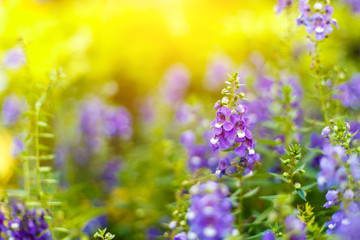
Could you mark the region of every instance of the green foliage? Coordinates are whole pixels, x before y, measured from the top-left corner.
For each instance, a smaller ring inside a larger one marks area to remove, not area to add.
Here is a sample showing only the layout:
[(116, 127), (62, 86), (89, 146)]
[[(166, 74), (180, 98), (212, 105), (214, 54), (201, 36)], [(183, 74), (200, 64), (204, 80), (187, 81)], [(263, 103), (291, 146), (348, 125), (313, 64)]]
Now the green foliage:
[(102, 229), (104, 230), (98, 229), (98, 231), (94, 234), (94, 238), (99, 238), (103, 240), (110, 240), (116, 237), (115, 236), (115, 235), (109, 232), (106, 233), (107, 228)]

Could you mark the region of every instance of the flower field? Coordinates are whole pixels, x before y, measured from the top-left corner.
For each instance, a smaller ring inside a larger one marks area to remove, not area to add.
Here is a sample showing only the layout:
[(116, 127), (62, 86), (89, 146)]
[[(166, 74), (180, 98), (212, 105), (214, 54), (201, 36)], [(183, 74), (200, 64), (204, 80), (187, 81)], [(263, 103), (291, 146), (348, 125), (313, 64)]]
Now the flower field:
[(141, 0), (0, 0), (0, 240), (88, 240), (92, 239), (179, 240), (306, 240), (360, 240), (360, 0)]

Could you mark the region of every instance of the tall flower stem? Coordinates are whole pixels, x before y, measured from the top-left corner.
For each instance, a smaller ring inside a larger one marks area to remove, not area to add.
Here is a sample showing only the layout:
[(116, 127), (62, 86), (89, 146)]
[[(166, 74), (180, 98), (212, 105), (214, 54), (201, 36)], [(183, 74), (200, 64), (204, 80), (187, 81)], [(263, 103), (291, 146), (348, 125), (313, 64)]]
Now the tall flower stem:
[(323, 91), (322, 83), (321, 66), (320, 59), (319, 54), (320, 56), (318, 42), (315, 42), (315, 55), (313, 58), (314, 68), (317, 80), (317, 86), (319, 93), (319, 97), (323, 114), (325, 122), (328, 124), (328, 120), (326, 108), (325, 97)]

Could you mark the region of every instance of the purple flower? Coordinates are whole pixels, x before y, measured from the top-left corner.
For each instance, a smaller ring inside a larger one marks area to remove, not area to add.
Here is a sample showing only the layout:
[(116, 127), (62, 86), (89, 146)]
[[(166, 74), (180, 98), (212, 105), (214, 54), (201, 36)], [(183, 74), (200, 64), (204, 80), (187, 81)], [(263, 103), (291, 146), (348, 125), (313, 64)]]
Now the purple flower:
[(225, 107), (222, 107), (217, 110), (216, 118), (211, 124), (212, 129), (213, 127), (213, 132), (214, 136), (210, 141), (211, 145), (212, 145), (214, 150), (218, 149), (218, 148), (222, 149), (226, 149), (230, 147), (231, 147), (231, 142), (227, 139), (226, 135), (233, 129), (234, 125), (228, 119), (228, 118), (231, 114), (231, 110), (230, 109)]
[(345, 151), (341, 146), (331, 146), (330, 144), (326, 144), (323, 149), (324, 156), (320, 159), (320, 171), (317, 176), (318, 188), (323, 191), (326, 186), (327, 190), (333, 186), (342, 186), (345, 181), (346, 183), (346, 173), (344, 167), (340, 166), (340, 162), (348, 161), (346, 156)]
[(176, 118), (176, 120), (182, 124), (188, 124), (192, 122), (196, 117), (196, 113), (193, 108), (192, 106), (186, 104), (182, 104), (177, 110), (175, 118)]
[(199, 185), (195, 185), (190, 189), (191, 197), (191, 205), (186, 215), (189, 222), (190, 229), (189, 236), (196, 236), (200, 239), (206, 240), (223, 239), (231, 235), (233, 229), (232, 225), (234, 220), (234, 216), (230, 211), (232, 207), (232, 203), (228, 197), (228, 191), (227, 187), (216, 182), (211, 181), (206, 183), (202, 183)]
[(181, 232), (181, 233), (176, 234), (173, 239), (174, 240), (188, 240), (187, 236), (185, 232)]
[(0, 235), (3, 231), (9, 239), (14, 239), (18, 240), (22, 239), (37, 240), (39, 239), (44, 240), (50, 240), (52, 239), (48, 229), (48, 225), (45, 219), (44, 211), (40, 209), (32, 209), (32, 210), (25, 208), (25, 206), (20, 203), (16, 203), (12, 206), (12, 210), (10, 214), (11, 219), (8, 219), (7, 226), (4, 226), (3, 222), (5, 219), (0, 211)]
[(359, 13), (360, 11), (360, 1), (358, 0), (345, 0), (351, 7), (353, 12), (355, 13)]
[(292, 2), (292, 0), (277, 0), (276, 11), (277, 15), (278, 14), (285, 8), (291, 6)]
[(306, 224), (304, 223), (299, 219), (291, 215), (285, 218), (285, 229), (286, 233), (290, 234), (290, 238), (288, 239), (295, 240), (305, 240), (306, 238), (306, 231), (305, 233)]
[(334, 10), (332, 6), (327, 5), (323, 8), (321, 3), (317, 3), (313, 6), (317, 12), (316, 12), (311, 15), (312, 12), (307, 0), (299, 1), (299, 11), (301, 15), (296, 19), (298, 26), (304, 25), (307, 33), (311, 34), (315, 32), (315, 39), (319, 41), (323, 40), (325, 37), (333, 31), (333, 24), (337, 28), (339, 28), (335, 19), (332, 19), (332, 14)]
[(108, 161), (105, 165), (105, 169), (104, 169), (102, 174), (101, 177), (104, 181), (106, 185), (106, 189), (109, 190), (110, 190), (115, 187), (118, 183), (119, 182), (118, 178), (118, 174), (121, 168), (121, 164), (119, 160), (117, 159), (114, 160), (109, 162)]
[(262, 238), (262, 240), (276, 240), (276, 239), (272, 231), (271, 230), (267, 230), (263, 233)]
[(146, 233), (147, 237), (146, 239), (150, 240), (154, 240), (158, 239), (158, 237), (162, 235), (161, 231), (156, 227), (152, 227), (148, 228)]
[(25, 53), (23, 48), (19, 47), (15, 47), (6, 51), (3, 57), (3, 65), (5, 69), (13, 70), (17, 70), (18, 69), (22, 66), (26, 64), (26, 58)]
[(126, 108), (122, 107), (108, 107), (103, 110), (102, 119), (103, 117), (102, 122), (105, 136), (112, 137), (117, 136), (123, 139), (127, 139), (131, 138), (132, 132), (132, 122), (131, 117), (129, 113)]
[(19, 137), (15, 136), (13, 139), (13, 142), (11, 147), (11, 151), (13, 158), (17, 158), (20, 154), (21, 153), (25, 150), (25, 146), (23, 140)]
[(342, 221), (342, 223), (336, 232), (337, 235), (341, 237), (341, 239), (346, 240), (360, 239), (360, 227), (359, 229), (360, 223), (360, 217), (359, 212), (358, 214)]
[(190, 130), (186, 130), (188, 131), (183, 132), (180, 137), (180, 142), (185, 146), (190, 146), (195, 144), (195, 141), (196, 137), (194, 132)]
[(354, 193), (351, 189), (347, 189), (344, 193), (344, 196), (343, 194), (344, 199), (350, 200), (354, 198)]
[(12, 93), (12, 95), (7, 96), (4, 101), (2, 108), (2, 115), (3, 123), (8, 126), (12, 126), (17, 123), (20, 117), (23, 113), (27, 106), (26, 102), (16, 95)]
[(107, 223), (107, 219), (106, 215), (102, 215), (91, 219), (86, 223), (82, 230), (82, 232), (86, 233), (89, 237), (92, 236), (93, 236), (94, 232), (98, 231), (96, 230), (98, 229), (102, 229), (106, 227)]
[(5, 221), (6, 219), (3, 213), (0, 211), (0, 235), (1, 237), (1, 233), (5, 233), (6, 231)]
[(323, 128), (321, 134), (321, 136), (325, 138), (329, 138), (329, 134), (331, 133), (331, 130), (329, 126), (327, 126)]
[(171, 66), (166, 72), (164, 76), (164, 85), (162, 89), (162, 93), (166, 101), (170, 104), (176, 103), (182, 100), (184, 94), (186, 90), (190, 84), (190, 72), (184, 65), (178, 64), (174, 64), (176, 65)]
[(97, 148), (99, 144), (102, 131), (101, 126), (102, 128), (103, 103), (98, 98), (94, 98), (84, 102), (84, 103), (81, 110), (80, 117), (80, 129), (82, 133), (82, 134), (86, 136), (85, 141), (87, 146), (91, 148)]
[(325, 208), (328, 208), (335, 204), (337, 205), (339, 203), (335, 201), (339, 200), (338, 199), (338, 195), (339, 191), (337, 190), (328, 190), (327, 195), (326, 193), (326, 198), (327, 202), (323, 205)]
[(227, 73), (230, 72), (233, 64), (231, 58), (227, 56), (217, 56), (210, 61), (207, 66), (205, 74), (204, 85), (205, 88), (212, 91), (216, 91), (220, 89), (224, 82), (224, 80), (227, 76)]
[[(200, 145), (195, 144), (196, 136), (191, 130), (187, 130), (180, 136), (180, 141), (186, 149), (188, 153), (189, 158), (188, 163), (190, 170), (193, 172), (201, 168), (209, 168), (214, 173), (219, 162), (218, 151), (213, 151), (211, 147), (208, 144)], [(204, 140), (209, 141), (207, 138), (207, 134), (204, 134)]]
[(360, 74), (355, 74), (349, 81), (339, 85), (334, 89), (338, 90), (338, 94), (335, 94), (334, 97), (335, 99), (339, 99), (342, 103), (344, 107), (356, 109), (360, 109)]

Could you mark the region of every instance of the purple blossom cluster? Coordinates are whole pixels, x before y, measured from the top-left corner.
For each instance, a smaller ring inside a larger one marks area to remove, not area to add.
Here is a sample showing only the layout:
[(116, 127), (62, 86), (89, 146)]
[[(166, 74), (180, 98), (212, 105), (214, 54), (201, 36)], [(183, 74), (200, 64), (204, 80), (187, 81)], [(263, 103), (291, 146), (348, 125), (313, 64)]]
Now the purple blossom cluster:
[[(260, 73), (256, 77), (254, 84), (256, 87), (256, 97), (247, 103), (248, 109), (247, 114), (248, 114), (251, 124), (250, 128), (252, 129), (256, 127), (256, 124), (266, 121), (270, 119), (272, 115), (270, 106), (274, 101), (274, 81), (270, 78)], [(259, 131), (261, 135), (266, 135), (267, 133), (266, 129), (262, 128)]]
[(357, 199), (358, 199), (359, 190), (357, 186), (351, 183), (360, 181), (360, 160), (358, 156), (354, 155), (348, 156), (345, 151), (341, 146), (333, 146), (329, 144), (326, 144), (323, 149), (324, 154), (320, 161), (320, 170), (317, 179), (320, 190), (328, 189), (326, 196), (325, 195), (327, 201), (323, 207), (328, 208), (340, 205), (340, 209), (332, 215), (331, 220), (326, 223), (327, 230), (327, 234), (334, 234), (339, 235), (343, 239), (357, 239), (360, 234), (358, 227), (354, 227), (359, 225), (360, 210), (360, 203)]
[(87, 146), (93, 148), (98, 147), (101, 137), (104, 136), (110, 138), (115, 137), (119, 137), (123, 139), (129, 139), (132, 134), (132, 122), (131, 117), (128, 111), (123, 107), (118, 107), (106, 106), (103, 102), (96, 98), (94, 98), (85, 102), (82, 108), (80, 116), (80, 128), (82, 133), (85, 137), (85, 141)]
[[(214, 150), (220, 149), (223, 150), (230, 148), (234, 148), (234, 151), (237, 156), (240, 157), (239, 163), (246, 168), (245, 174), (251, 173), (256, 161), (260, 161), (260, 155), (255, 152), (255, 142), (252, 135), (251, 131), (249, 129), (249, 119), (246, 115), (247, 107), (240, 104), (236, 105), (234, 111), (227, 107), (223, 107), (216, 103), (215, 108), (217, 110), (216, 117), (211, 124), (213, 136), (210, 140), (210, 144)], [(229, 165), (230, 164), (223, 164), (227, 162), (222, 161), (219, 166), (219, 170), (224, 173)]]
[(347, 183), (347, 173), (345, 168), (342, 163), (347, 163), (352, 164), (356, 167), (357, 158), (353, 157), (349, 158), (346, 154), (344, 149), (340, 146), (333, 146), (327, 143), (323, 148), (323, 156), (320, 160), (320, 165), (319, 163), (320, 170), (317, 176), (317, 180), (318, 186), (320, 190), (329, 189), (334, 186), (340, 186), (342, 189), (346, 187)]
[(230, 211), (232, 207), (232, 204), (230, 200), (227, 196), (229, 192), (226, 186), (213, 181), (192, 186), (190, 190), (191, 195), (191, 205), (186, 216), (189, 222), (190, 230), (188, 233), (188, 239), (191, 240), (199, 239), (206, 240), (217, 240), (224, 239), (232, 234), (233, 229), (232, 225), (234, 220), (234, 216)]
[(356, 109), (360, 109), (360, 74), (355, 74), (348, 82), (338, 85), (335, 89), (339, 92), (333, 96), (335, 97), (333, 98), (339, 99), (343, 105), (344, 106), (348, 108)]
[(324, 5), (320, 2), (316, 2), (312, 9), (308, 0), (299, 0), (299, 8), (300, 16), (296, 20), (298, 26), (303, 25), (305, 26), (305, 29), (308, 34), (314, 34), (315, 39), (319, 41), (323, 40), (323, 39), (333, 32), (333, 24), (337, 28), (339, 28), (336, 20), (331, 17), (334, 11), (333, 7), (329, 5)]
[[(194, 132), (190, 130), (186, 130), (188, 131), (183, 132), (180, 138), (180, 141), (187, 151), (189, 156), (188, 163), (190, 170), (193, 172), (201, 168), (208, 168), (214, 173), (219, 162), (219, 151), (213, 151), (211, 147), (207, 144), (196, 144), (196, 136)], [(208, 142), (210, 137), (207, 131), (204, 135), (204, 139)]]
[(4, 235), (9, 239), (20, 240), (51, 240), (52, 238), (50, 233), (48, 229), (48, 225), (45, 219), (44, 212), (43, 210), (37, 209), (30, 210), (20, 203), (17, 203), (12, 206), (12, 210), (8, 220), (0, 210), (0, 240), (5, 240)]
[(27, 107), (27, 102), (15, 94), (11, 94), (5, 98), (2, 107), (2, 120), (4, 125), (8, 126), (12, 126), (16, 124)]

